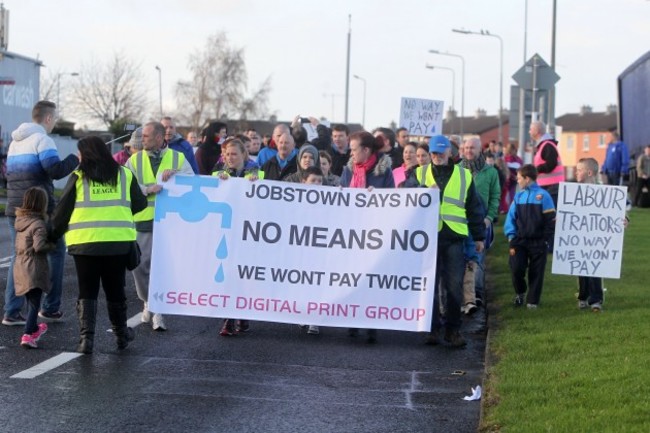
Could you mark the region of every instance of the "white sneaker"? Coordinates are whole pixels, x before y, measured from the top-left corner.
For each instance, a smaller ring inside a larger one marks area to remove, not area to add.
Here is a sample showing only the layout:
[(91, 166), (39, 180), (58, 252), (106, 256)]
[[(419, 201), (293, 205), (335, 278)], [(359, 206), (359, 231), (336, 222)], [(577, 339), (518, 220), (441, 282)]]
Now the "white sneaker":
[(319, 327), (315, 325), (309, 325), (308, 329), (307, 334), (316, 335), (320, 334), (319, 333)]
[(151, 313), (148, 309), (148, 303), (146, 302), (145, 301), (143, 310), (141, 314), (141, 322), (144, 323), (149, 323), (151, 320)]
[(158, 313), (154, 313), (152, 317), (152, 326), (153, 330), (158, 331), (166, 331), (167, 329), (162, 315)]

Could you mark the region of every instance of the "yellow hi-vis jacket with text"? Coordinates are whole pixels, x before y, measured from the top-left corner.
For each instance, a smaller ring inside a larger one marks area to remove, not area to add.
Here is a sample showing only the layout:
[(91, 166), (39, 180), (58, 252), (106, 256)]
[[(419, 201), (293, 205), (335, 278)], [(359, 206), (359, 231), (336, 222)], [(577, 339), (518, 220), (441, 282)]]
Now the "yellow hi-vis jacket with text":
[[(465, 202), (472, 179), (470, 172), (466, 169), (455, 165), (451, 176), (444, 190), (440, 209), (438, 231), (442, 231), (443, 221), (453, 231), (458, 234), (465, 236), (469, 233), (465, 206)], [(432, 171), (428, 165), (416, 168), (416, 178), (421, 186), (432, 187), (436, 184)], [(425, 172), (424, 179), (421, 173)]]
[[(153, 171), (149, 157), (146, 151), (144, 150), (138, 152), (130, 158), (131, 163), (134, 169), (134, 173), (140, 185), (150, 186), (156, 184), (156, 175)], [(168, 169), (177, 170), (183, 165), (185, 158), (183, 154), (167, 148), (162, 158), (158, 171), (161, 172)], [(154, 220), (155, 194), (151, 194), (147, 196), (148, 204), (147, 208), (135, 215), (134, 218), (135, 222), (149, 221)]]
[(70, 219), (65, 239), (68, 246), (99, 242), (135, 241), (136, 234), (131, 207), (130, 187), (133, 180), (133, 175), (130, 170), (120, 166), (116, 186), (94, 182), (84, 177), (80, 169), (74, 172), (78, 177), (76, 183), (76, 197), (75, 206)]

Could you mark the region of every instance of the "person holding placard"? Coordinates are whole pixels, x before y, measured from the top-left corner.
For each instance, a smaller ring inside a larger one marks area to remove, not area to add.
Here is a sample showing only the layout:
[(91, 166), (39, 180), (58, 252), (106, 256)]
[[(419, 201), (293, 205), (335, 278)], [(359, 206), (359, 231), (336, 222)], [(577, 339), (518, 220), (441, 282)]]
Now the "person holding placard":
[[(585, 309), (589, 308), (594, 312), (599, 312), (602, 310), (603, 296), (603, 279), (599, 277), (594, 277), (578, 276), (579, 289), (578, 298), (578, 309)], [(599, 163), (593, 158), (583, 158), (578, 161), (576, 168), (576, 179), (578, 183), (591, 184), (598, 184), (598, 175)], [(623, 224), (627, 227), (628, 220), (627, 216)]]
[[(517, 180), (520, 190), (516, 195), (510, 207), (504, 226), (504, 230), (509, 242), (509, 263), (512, 273), (512, 280), (516, 295), (514, 302), (515, 307), (522, 307), (525, 299), (528, 309), (536, 309), (540, 301), (542, 290), (548, 250), (553, 241), (556, 211), (551, 195), (536, 183), (537, 171), (533, 165), (528, 164), (521, 167), (517, 172)], [(528, 270), (528, 288), (525, 278)]]

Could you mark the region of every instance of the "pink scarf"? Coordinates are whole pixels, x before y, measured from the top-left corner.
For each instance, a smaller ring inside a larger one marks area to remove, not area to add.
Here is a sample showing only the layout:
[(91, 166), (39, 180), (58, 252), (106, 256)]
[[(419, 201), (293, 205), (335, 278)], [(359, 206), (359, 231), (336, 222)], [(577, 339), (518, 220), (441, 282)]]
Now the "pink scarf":
[(365, 162), (361, 163), (355, 163), (353, 166), (353, 175), (351, 180), (350, 187), (355, 188), (366, 188), (366, 172), (370, 170), (373, 167), (377, 160), (376, 154), (372, 154)]

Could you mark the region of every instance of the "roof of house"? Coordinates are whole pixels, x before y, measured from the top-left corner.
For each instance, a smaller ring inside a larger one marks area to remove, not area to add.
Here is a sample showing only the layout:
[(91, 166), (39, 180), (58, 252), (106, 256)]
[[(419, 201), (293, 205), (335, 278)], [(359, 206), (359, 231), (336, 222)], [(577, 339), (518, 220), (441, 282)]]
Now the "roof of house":
[(587, 132), (612, 131), (617, 129), (617, 115), (615, 111), (609, 112), (572, 113), (571, 113), (558, 117), (556, 120), (556, 124), (562, 127), (563, 132)]
[[(463, 118), (463, 134), (471, 134), (480, 135), (488, 131), (498, 128), (498, 115), (483, 115), (478, 117), (475, 116)], [(446, 118), (443, 122), (443, 134), (460, 134), (460, 121), (461, 117), (454, 117), (450, 119)], [(502, 124), (505, 125), (509, 123), (508, 115), (504, 114), (502, 117)]]

